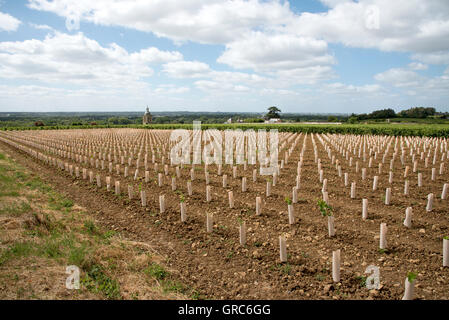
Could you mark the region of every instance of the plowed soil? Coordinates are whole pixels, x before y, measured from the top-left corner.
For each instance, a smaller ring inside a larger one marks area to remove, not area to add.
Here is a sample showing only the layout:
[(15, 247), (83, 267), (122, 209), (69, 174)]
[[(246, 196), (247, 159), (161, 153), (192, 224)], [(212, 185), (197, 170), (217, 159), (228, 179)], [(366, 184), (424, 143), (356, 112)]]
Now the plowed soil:
[[(420, 171), (423, 175), (423, 187), (417, 187), (417, 173), (413, 173), (411, 161), (408, 156), (410, 195), (404, 196), (403, 166), (398, 156), (395, 162), (395, 178), (393, 184), (388, 184), (389, 156), (379, 177), (378, 191), (372, 191), (373, 176), (377, 174), (378, 158), (369, 169), (367, 162), (357, 158), (361, 167), (367, 167), (367, 178), (361, 181), (361, 170), (357, 173), (340, 154), (336, 153), (345, 171), (349, 173), (349, 182), (357, 181), (356, 199), (350, 199), (350, 184), (346, 186), (317, 138), (318, 153), (328, 182), (329, 201), (335, 217), (336, 236), (328, 237), (327, 222), (318, 209), (317, 200), (322, 198), (319, 178), (313, 152), (311, 137), (303, 135), (281, 173), (270, 197), (265, 196), (266, 178), (259, 175), (255, 184), (252, 180), (252, 170), (259, 166), (238, 167), (238, 177), (233, 179), (231, 166), (223, 165), (223, 173), (228, 175), (228, 188), (222, 188), (222, 177), (217, 175), (216, 165), (209, 166), (212, 201), (206, 203), (204, 167), (197, 165), (192, 197), (187, 195), (186, 181), (190, 178), (190, 165), (181, 169), (181, 178), (177, 180), (177, 192), (171, 191), (171, 176), (176, 171), (170, 166), (170, 174), (164, 177), (164, 187), (158, 187), (156, 172), (150, 167), (151, 181), (143, 186), (147, 190), (148, 206), (143, 208), (138, 197), (139, 182), (133, 181), (134, 170), (130, 170), (130, 177), (117, 176), (113, 170), (112, 181), (121, 180), (122, 195), (118, 196), (104, 187), (104, 176), (110, 174), (101, 171), (103, 187), (99, 188), (87, 180), (77, 179), (67, 172), (45, 164), (1, 141), (2, 147), (21, 164), (26, 166), (59, 191), (91, 212), (101, 225), (119, 232), (129, 239), (154, 244), (162, 254), (169, 257), (168, 264), (172, 270), (177, 270), (179, 279), (197, 290), (205, 297), (219, 299), (401, 299), (404, 292), (404, 282), (409, 272), (416, 272), (415, 298), (420, 299), (449, 299), (449, 268), (442, 268), (442, 238), (449, 235), (448, 200), (440, 200), (443, 183), (449, 182), (447, 170), (434, 181), (430, 179), (431, 166), (439, 168), (439, 162), (426, 168), (420, 161)], [(289, 226), (286, 197), (290, 197), (295, 181), (299, 152), (304, 138), (308, 140), (302, 169), (298, 203), (294, 204), (296, 223)], [(369, 290), (364, 285), (365, 270), (370, 264), (380, 268), (381, 289)], [(332, 251), (341, 249), (341, 282), (332, 282)], [(379, 231), (381, 222), (388, 224), (387, 251), (379, 251)], [(288, 263), (279, 263), (279, 237), (286, 234)], [(247, 223), (247, 243), (243, 247), (239, 242), (239, 218)], [(188, 219), (184, 224), (180, 220), (179, 197), (182, 192), (185, 198)], [(403, 224), (406, 207), (413, 207), (412, 229), (406, 228)], [(214, 213), (214, 229), (212, 233), (206, 233), (206, 213)], [(434, 209), (426, 213), (427, 194), (435, 193)], [(368, 199), (369, 219), (362, 220), (362, 198)], [(255, 196), (262, 196), (262, 215), (255, 215)], [(392, 187), (391, 205), (383, 204), (386, 187)], [(159, 214), (159, 197), (165, 193), (166, 211)], [(247, 176), (248, 192), (241, 192), (241, 176)], [(135, 199), (129, 200), (127, 194), (127, 183), (133, 185)], [(229, 208), (228, 193), (232, 189), (235, 201), (234, 208)], [(164, 171), (159, 162), (159, 173)]]

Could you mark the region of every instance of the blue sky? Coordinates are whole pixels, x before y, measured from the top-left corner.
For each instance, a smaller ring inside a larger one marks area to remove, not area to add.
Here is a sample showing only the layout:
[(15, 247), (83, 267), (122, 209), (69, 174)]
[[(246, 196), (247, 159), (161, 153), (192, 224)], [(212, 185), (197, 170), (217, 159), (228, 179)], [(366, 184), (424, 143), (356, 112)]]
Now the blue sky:
[(0, 111), (140, 111), (148, 104), (153, 111), (248, 111), (261, 112), (271, 105), (275, 105), (285, 112), (360, 113), (390, 107), (399, 110), (414, 106), (434, 107), (442, 111), (449, 111), (449, 2), (445, 0), (358, 0), (305, 0), (301, 1), (255, 0), (176, 0), (152, 1), (30, 0), (4, 1), (0, 2)]

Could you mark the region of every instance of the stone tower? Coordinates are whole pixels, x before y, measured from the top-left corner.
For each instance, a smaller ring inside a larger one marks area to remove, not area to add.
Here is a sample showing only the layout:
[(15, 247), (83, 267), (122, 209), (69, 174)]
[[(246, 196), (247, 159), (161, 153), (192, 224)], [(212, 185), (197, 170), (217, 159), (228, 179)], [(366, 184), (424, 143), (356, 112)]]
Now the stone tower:
[(150, 124), (152, 121), (152, 116), (149, 110), (149, 109), (147, 105), (146, 111), (143, 117), (143, 122), (144, 126), (146, 124)]

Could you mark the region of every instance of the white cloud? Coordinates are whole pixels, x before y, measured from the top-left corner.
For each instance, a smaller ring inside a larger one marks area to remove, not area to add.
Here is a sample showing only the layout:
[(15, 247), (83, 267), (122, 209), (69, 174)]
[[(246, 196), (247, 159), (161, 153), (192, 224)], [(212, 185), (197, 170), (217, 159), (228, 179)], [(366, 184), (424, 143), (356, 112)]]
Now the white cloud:
[(422, 61), (426, 63), (433, 64), (449, 64), (449, 51), (439, 51), (437, 52), (416, 54), (412, 55), (412, 59)]
[(171, 77), (176, 78), (192, 78), (207, 77), (211, 70), (208, 64), (197, 61), (177, 61), (173, 62), (167, 63), (163, 65), (163, 72)]
[(226, 50), (216, 61), (226, 64), (238, 69), (251, 69), (278, 79), (277, 85), (282, 84), (289, 86), (292, 82), (296, 83), (309, 84), (324, 80), (330, 79), (335, 76), (331, 66), (337, 62), (334, 57), (328, 53), (327, 42), (307, 37), (301, 37), (289, 34), (276, 34), (270, 35), (260, 32), (253, 32), (246, 35), (244, 39), (236, 41), (226, 45)]
[(107, 47), (103, 47), (96, 41), (88, 38), (81, 33), (70, 35), (57, 32), (48, 36), (43, 40), (29, 40), (14, 42), (0, 42), (0, 77), (6, 78), (38, 80), (44, 82), (56, 82), (73, 83), (82, 85), (107, 86), (115, 86), (120, 87), (125, 85), (134, 86), (141, 78), (151, 76), (153, 72), (149, 65), (182, 59), (182, 55), (178, 52), (161, 51), (156, 48), (143, 49), (137, 52), (131, 53), (114, 43)]
[(48, 30), (50, 31), (55, 30), (53, 28), (47, 25), (43, 24), (43, 25), (31, 23), (29, 23), (30, 26), (36, 29), (41, 30)]
[(411, 87), (419, 85), (424, 78), (418, 74), (414, 71), (405, 69), (398, 68), (394, 68), (386, 71), (382, 73), (376, 74), (374, 78), (379, 81), (390, 84), (396, 87)]
[(203, 90), (204, 91), (225, 94), (235, 92), (246, 92), (250, 91), (250, 88), (246, 86), (241, 85), (237, 85), (230, 83), (214, 81), (206, 80), (198, 80), (200, 81), (195, 81), (194, 85), (199, 89)]
[(176, 87), (175, 85), (169, 84), (167, 85), (161, 85), (157, 87), (157, 88), (152, 91), (157, 94), (180, 94), (189, 92), (191, 90), (187, 87)]
[[(245, 42), (257, 41), (258, 37), (272, 38), (271, 42), (282, 42), (281, 37), (288, 37), (294, 46), (303, 38), (316, 39), (358, 48), (374, 48), (386, 51), (401, 51), (422, 55), (423, 62), (430, 60), (447, 61), (447, 52), (449, 48), (449, 2), (445, 0), (361, 0), (357, 1), (345, 0), (320, 0), (330, 8), (326, 13), (310, 13), (294, 14), (290, 9), (288, 1), (274, 0), (263, 1), (257, 0), (182, 0), (155, 0), (151, 1), (141, 0), (130, 1), (118, 0), (113, 2), (105, 0), (60, 0), (56, 1), (42, 0), (29, 0), (28, 6), (33, 9), (52, 12), (63, 17), (77, 15), (84, 21), (107, 26), (116, 25), (148, 32), (177, 41), (189, 41), (227, 45), (227, 50), (222, 58), (223, 62), (242, 66), (255, 64), (252, 58), (247, 56)], [(373, 27), (370, 22), (374, 16), (371, 11), (379, 13), (379, 28)], [(278, 64), (282, 66), (289, 64), (281, 54)], [(329, 59), (325, 54), (320, 58)], [(433, 54), (442, 55), (438, 59)], [(248, 33), (253, 35), (248, 40)]]
[(21, 22), (21, 21), (10, 15), (5, 13), (0, 12), (0, 31), (16, 31), (19, 26)]
[(377, 84), (373, 84), (360, 86), (349, 85), (337, 82), (338, 83), (333, 83), (325, 85), (321, 89), (324, 93), (329, 94), (342, 94), (342, 95), (346, 94), (350, 95), (357, 94), (377, 94), (385, 90), (381, 86)]
[(244, 69), (250, 68), (262, 72), (300, 68), (305, 68), (318, 65), (329, 65), (335, 63), (335, 59), (327, 53), (327, 42), (320, 40), (316, 40), (312, 38), (302, 37), (286, 34), (268, 35), (261, 32), (253, 32), (242, 39), (226, 45), (226, 51), (216, 61), (227, 64), (235, 68)]
[(220, 71), (212, 70), (209, 65), (198, 61), (178, 61), (164, 64), (162, 67), (162, 72), (172, 78), (183, 79), (193, 79), (200, 78), (203, 80), (199, 80), (194, 83), (197, 88), (207, 91), (220, 89), (232, 91), (238, 91), (243, 92), (259, 86), (272, 85), (275, 79), (261, 76), (256, 74), (228, 71)]
[(436, 97), (449, 96), (449, 77), (446, 73), (440, 76), (432, 77), (428, 77), (420, 75), (412, 70), (401, 68), (394, 68), (375, 75), (375, 79), (386, 84), (389, 84), (396, 88), (405, 89), (405, 92), (410, 95), (416, 95), (418, 94), (424, 96), (430, 95)]
[(321, 2), (325, 5), (332, 8), (340, 4), (344, 3), (351, 2), (351, 0), (320, 0), (320, 2)]
[(296, 91), (283, 89), (275, 89), (269, 88), (265, 88), (261, 90), (262, 95), (263, 94), (267, 94), (272, 95), (272, 94), (277, 95), (289, 95), (296, 96), (300, 94)]
[(188, 40), (203, 43), (224, 43), (235, 40), (240, 35), (255, 28), (268, 27), (274, 24), (282, 24), (293, 17), (293, 13), (290, 11), (288, 2), (272, 1), (244, 0), (225, 1), (219, 0), (209, 0), (205, 1), (197, 0), (154, 0), (150, 1), (144, 0), (129, 1), (123, 0), (112, 1), (106, 0), (61, 0), (57, 1), (37, 0), (29, 0), (28, 6), (33, 9), (52, 12), (64, 17), (68, 17), (72, 14), (79, 16), (82, 20), (102, 25), (113, 25), (136, 29), (141, 31), (152, 32), (159, 36), (166, 37), (178, 41), (184, 41)]
[[(374, 48), (386, 51), (399, 51), (419, 53), (426, 53), (449, 50), (449, 2), (445, 0), (431, 0), (427, 1), (415, 0), (361, 0), (357, 2), (347, 1), (322, 1), (329, 3), (332, 7), (327, 13), (304, 13), (291, 24), (285, 28), (291, 32), (313, 37), (335, 43), (339, 42), (351, 47)], [(379, 30), (369, 24), (367, 17), (367, 10), (374, 7), (378, 9), (379, 15)]]
[(408, 65), (408, 67), (412, 70), (420, 71), (422, 70), (426, 70), (428, 69), (428, 65), (423, 64), (418, 62), (413, 62)]
[[(184, 105), (195, 105), (204, 99), (196, 89), (209, 93), (210, 100), (205, 105), (210, 104), (220, 94), (220, 104), (232, 103), (239, 110), (242, 103), (252, 100), (255, 104), (284, 102), (294, 107), (303, 103), (305, 108), (328, 108), (330, 94), (332, 105), (345, 106), (355, 99), (359, 99), (352, 105), (357, 112), (361, 102), (380, 105), (385, 93), (424, 99), (424, 93), (432, 99), (440, 99), (448, 95), (449, 67), (442, 76), (430, 78), (422, 75), (428, 64), (449, 64), (449, 2), (445, 0), (319, 0), (328, 8), (328, 12), (295, 14), (290, 10), (288, 1), (280, 0), (118, 0), (114, 1), (100, 0), (28, 0), (30, 8), (54, 13), (62, 17), (77, 15), (81, 18), (81, 30), (86, 23), (108, 26), (118, 26), (153, 33), (180, 43), (187, 41), (223, 45), (224, 49), (217, 61), (239, 70), (218, 71), (203, 61), (201, 51), (194, 61), (185, 61), (180, 52), (148, 48), (132, 53), (116, 44), (104, 45), (81, 34), (67, 35), (55, 32), (44, 39), (13, 42), (0, 42), (0, 78), (36, 80), (39, 85), (81, 85), (82, 89), (63, 91), (33, 87), (21, 88), (24, 95), (32, 97), (39, 89), (61, 102), (64, 95), (74, 97), (78, 94), (87, 100), (75, 100), (80, 103), (90, 99), (106, 106), (109, 95), (122, 104), (138, 103), (149, 99), (168, 107), (178, 93), (181, 98), (189, 96), (191, 100), (177, 100)], [(410, 53), (412, 63), (405, 62), (403, 68), (394, 68), (377, 74), (374, 78), (378, 83), (363, 85), (355, 85), (326, 81), (337, 78), (333, 67), (337, 63), (327, 43), (336, 43), (356, 48), (370, 48), (388, 52), (395, 51)], [(151, 77), (154, 64), (162, 64), (160, 74), (175, 79), (182, 79), (183, 86), (150, 84), (143, 78)], [(379, 9), (379, 29), (367, 27), (366, 10), (374, 7)], [(37, 29), (50, 30), (47, 25), (31, 25)], [(9, 23), (9, 29), (15, 30), (20, 22), (16, 19), (16, 25)], [(4, 28), (0, 13), (0, 31)], [(255, 93), (264, 93), (262, 100)]]

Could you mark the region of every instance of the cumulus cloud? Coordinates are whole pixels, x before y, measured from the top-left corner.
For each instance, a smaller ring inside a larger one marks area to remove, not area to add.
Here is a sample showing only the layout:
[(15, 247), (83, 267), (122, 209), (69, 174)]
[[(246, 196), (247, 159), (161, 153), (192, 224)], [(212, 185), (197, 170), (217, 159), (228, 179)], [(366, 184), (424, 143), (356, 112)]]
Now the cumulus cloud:
[(39, 24), (29, 23), (30, 26), (36, 29), (41, 30), (48, 30), (50, 31), (55, 30), (53, 28), (47, 25), (43, 24), (44, 25)]
[[(63, 17), (79, 16), (81, 20), (107, 26), (114, 25), (148, 32), (177, 41), (189, 41), (227, 45), (227, 50), (221, 58), (225, 64), (229, 62), (241, 66), (254, 64), (249, 57), (245, 57), (246, 51), (245, 43), (259, 42), (259, 37), (269, 39), (273, 32), (277, 32), (269, 43), (282, 42), (282, 38), (288, 37), (296, 45), (303, 39), (313, 39), (307, 41), (325, 41), (360, 48), (373, 48), (385, 51), (402, 51), (421, 55), (423, 62), (433, 60), (446, 61), (449, 44), (449, 2), (445, 0), (361, 0), (357, 1), (345, 0), (320, 0), (329, 8), (328, 12), (295, 14), (290, 9), (288, 1), (273, 0), (269, 1), (249, 0), (224, 1), (220, 0), (178, 0), (133, 1), (119, 0), (112, 2), (105, 0), (92, 1), (88, 0), (29, 0), (28, 6), (33, 9), (52, 12)], [(281, 55), (278, 65), (289, 65)]]
[(439, 51), (437, 52), (416, 54), (412, 55), (412, 59), (421, 61), (425, 63), (432, 64), (449, 64), (449, 51)]
[(382, 73), (376, 74), (374, 78), (379, 81), (390, 84), (396, 87), (410, 87), (419, 85), (422, 81), (423, 77), (418, 74), (414, 71), (405, 69), (397, 68), (393, 68)]
[(176, 78), (193, 78), (204, 77), (208, 75), (211, 71), (211, 70), (208, 64), (197, 61), (177, 61), (173, 62), (167, 63), (163, 65), (163, 72), (171, 77)]
[[(30, 40), (15, 42), (0, 42), (0, 78), (37, 80), (41, 82), (78, 84), (90, 87), (119, 88), (123, 85), (144, 90), (152, 94), (166, 96), (187, 93), (191, 89), (184, 83), (191, 80), (191, 88), (211, 93), (211, 97), (223, 91), (242, 98), (245, 93), (261, 92), (274, 98), (281, 97), (295, 101), (305, 85), (313, 91), (306, 98), (314, 99), (326, 92), (343, 101), (353, 96), (370, 98), (389, 90), (422, 98), (424, 91), (448, 96), (449, 67), (441, 76), (431, 78), (423, 75), (430, 64), (449, 64), (449, 2), (445, 0), (320, 0), (327, 8), (327, 12), (298, 14), (291, 11), (287, 0), (135, 0), (131, 1), (121, 0), (28, 0), (28, 7), (40, 11), (52, 12), (64, 18), (78, 16), (82, 24), (89, 23), (105, 26), (118, 26), (151, 33), (181, 43), (186, 41), (223, 45), (223, 51), (216, 61), (237, 70), (216, 71), (199, 57), (194, 61), (185, 61), (180, 52), (148, 48), (132, 53), (116, 44), (103, 45), (81, 34), (67, 35), (54, 31), (43, 40)], [(337, 82), (334, 66), (337, 62), (329, 47), (330, 42), (356, 48), (367, 48), (390, 52), (407, 52), (413, 62), (401, 68), (395, 68), (376, 74), (374, 84), (354, 85)], [(183, 79), (183, 86), (157, 85), (149, 90), (144, 78), (153, 75), (153, 65), (161, 65), (161, 75), (176, 79)], [(0, 30), (16, 30), (21, 21), (0, 12)], [(49, 30), (47, 25), (32, 25), (36, 29)], [(378, 11), (378, 29), (375, 22)]]
[(422, 63), (417, 62), (413, 62), (408, 65), (408, 67), (412, 70), (417, 70), (415, 71), (423, 70), (427, 70), (428, 68), (428, 66)]
[(166, 85), (161, 85), (154, 89), (154, 93), (159, 94), (179, 94), (186, 93), (190, 91), (190, 88), (186, 87), (176, 87), (176, 86), (172, 84), (168, 84)]
[(265, 71), (282, 70), (308, 67), (318, 65), (327, 65), (335, 63), (334, 57), (327, 53), (327, 42), (306, 37), (300, 37), (289, 34), (282, 34), (270, 35), (260, 32), (253, 32), (242, 39), (226, 45), (226, 50), (216, 61), (227, 64), (235, 68), (244, 69), (250, 68), (259, 71)]
[(81, 20), (103, 25), (113, 25), (136, 29), (142, 31), (149, 32), (178, 41), (193, 41), (203, 43), (225, 43), (236, 39), (239, 35), (255, 28), (269, 27), (273, 24), (283, 24), (294, 16), (290, 10), (288, 2), (248, 0), (235, 0), (231, 1), (215, 0), (202, 1), (198, 0), (156, 0), (152, 1), (142, 0), (131, 1), (121, 0), (114, 1), (104, 0), (61, 0), (57, 1), (39, 0), (29, 0), (28, 6), (33, 9), (52, 12), (63, 17), (78, 16)]
[(335, 83), (328, 84), (322, 87), (323, 92), (327, 94), (353, 95), (354, 94), (376, 94), (385, 90), (380, 85), (376, 84), (367, 85), (359, 86), (349, 85), (337, 82)]
[(0, 31), (16, 31), (19, 26), (21, 22), (21, 21), (10, 15), (5, 13), (0, 12)]
[(335, 58), (328, 53), (328, 47), (326, 41), (305, 37), (301, 37), (289, 34), (275, 34), (271, 35), (260, 32), (252, 32), (243, 39), (231, 43), (226, 45), (226, 49), (217, 61), (238, 69), (250, 69), (282, 79), (283, 82), (287, 83), (292, 81), (296, 83), (315, 83), (319, 81), (330, 79), (334, 76), (332, 65), (336, 63)]
[(404, 68), (394, 68), (375, 75), (375, 79), (383, 83), (391, 85), (397, 88), (404, 89), (406, 93), (415, 95), (419, 94), (424, 95), (432, 94), (436, 97), (441, 97), (441, 95), (448, 96), (449, 94), (449, 78), (446, 73), (440, 76), (432, 77), (423, 76), (412, 70)]
[[(335, 43), (341, 43), (348, 46), (363, 48), (374, 48), (386, 51), (400, 51), (418, 53), (426, 53), (449, 50), (449, 2), (445, 0), (431, 0), (427, 1), (415, 0), (361, 0), (357, 2), (349, 1), (329, 1), (323, 1), (330, 5), (331, 9), (325, 13), (303, 13), (290, 24), (285, 27), (290, 31)], [(378, 13), (378, 28), (368, 20), (368, 10), (372, 10), (372, 14)]]
[(241, 92), (245, 92), (250, 91), (250, 88), (246, 86), (242, 85), (238, 85), (230, 83), (207, 80), (198, 80), (200, 81), (195, 81), (194, 85), (199, 89), (203, 90), (203, 91), (224, 93)]
[(178, 52), (161, 51), (156, 48), (148, 48), (131, 53), (114, 43), (105, 48), (96, 41), (88, 38), (81, 33), (70, 35), (57, 32), (55, 34), (47, 35), (44, 40), (29, 40), (13, 42), (0, 42), (0, 77), (6, 78), (38, 80), (45, 82), (59, 82), (92, 85), (104, 85), (111, 86), (135, 85), (141, 78), (150, 76), (154, 73), (149, 65), (182, 59), (182, 55)]
[(325, 5), (332, 8), (340, 4), (350, 2), (353, 0), (320, 0), (320, 2), (321, 2)]

